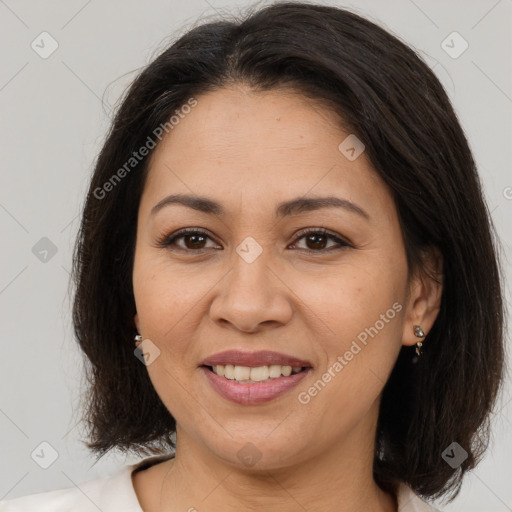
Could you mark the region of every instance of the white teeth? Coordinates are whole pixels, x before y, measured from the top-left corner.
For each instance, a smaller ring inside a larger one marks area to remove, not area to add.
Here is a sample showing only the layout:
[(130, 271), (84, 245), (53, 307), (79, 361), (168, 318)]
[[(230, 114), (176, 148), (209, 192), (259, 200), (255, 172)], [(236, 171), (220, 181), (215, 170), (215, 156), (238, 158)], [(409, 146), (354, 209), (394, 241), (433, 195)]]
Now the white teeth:
[(282, 376), (289, 376), (299, 372), (304, 368), (300, 367), (292, 367), (288, 365), (276, 365), (252, 367), (233, 365), (216, 365), (211, 368), (213, 372), (230, 380), (235, 380), (239, 382), (260, 382), (281, 377)]
[(292, 369), (292, 367), (290, 366), (283, 366), (281, 370), (281, 372), (284, 376), (288, 376), (291, 375)]
[[(236, 368), (232, 365), (225, 365), (224, 368), (224, 375), (227, 379), (234, 380), (235, 377), (234, 372), (234, 368)], [(217, 368), (220, 368), (218, 367), (222, 365), (217, 365)]]
[(263, 381), (268, 379), (269, 375), (269, 367), (267, 366), (263, 366), (259, 367), (255, 367), (251, 368), (250, 373), (250, 380), (260, 382), (258, 381)]
[(234, 369), (234, 376), (235, 380), (240, 381), (245, 380), (249, 380), (251, 369), (250, 367), (240, 366), (235, 366)]
[(269, 374), (270, 378), (277, 378), (281, 376), (281, 366), (279, 365), (271, 365), (269, 368)]

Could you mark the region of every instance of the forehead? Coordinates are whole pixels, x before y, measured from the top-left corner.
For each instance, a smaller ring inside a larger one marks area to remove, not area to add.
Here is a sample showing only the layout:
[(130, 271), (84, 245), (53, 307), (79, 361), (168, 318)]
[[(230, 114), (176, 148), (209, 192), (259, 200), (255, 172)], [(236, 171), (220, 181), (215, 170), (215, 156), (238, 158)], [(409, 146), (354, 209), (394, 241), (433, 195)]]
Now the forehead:
[[(250, 156), (270, 160), (280, 153), (293, 151), (308, 152), (313, 157), (316, 152), (312, 153), (313, 145), (320, 151), (329, 143), (326, 139), (327, 134), (339, 139), (341, 120), (338, 116), (315, 101), (305, 97), (296, 92), (276, 90), (261, 92), (238, 86), (208, 93), (197, 98), (197, 106), (193, 108), (189, 114), (184, 115), (159, 147), (158, 153), (166, 149), (175, 149), (180, 146), (193, 144), (200, 155), (205, 154), (217, 157), (246, 158)], [(243, 154), (237, 156), (236, 151), (243, 150)], [(195, 155), (188, 155), (189, 159)]]
[(357, 201), (372, 201), (377, 208), (389, 208), (390, 194), (382, 180), (373, 169), (364, 152), (356, 159), (350, 162), (338, 147), (350, 134), (338, 116), (317, 102), (291, 91), (276, 91), (256, 92), (242, 86), (214, 91), (197, 97), (197, 105), (181, 118), (152, 153), (145, 193), (155, 201), (174, 191), (221, 197), (227, 202), (234, 196), (237, 201), (243, 195), (245, 201), (262, 203), (275, 196), (282, 198), (301, 196), (310, 192), (315, 195), (323, 195), (337, 191), (347, 199)]

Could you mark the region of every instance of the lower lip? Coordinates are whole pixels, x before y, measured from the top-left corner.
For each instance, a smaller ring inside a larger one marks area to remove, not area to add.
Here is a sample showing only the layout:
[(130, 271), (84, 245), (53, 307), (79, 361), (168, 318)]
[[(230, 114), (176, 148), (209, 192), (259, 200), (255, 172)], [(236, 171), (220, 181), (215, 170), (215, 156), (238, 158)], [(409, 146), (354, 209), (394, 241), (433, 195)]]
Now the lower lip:
[(216, 392), (226, 399), (239, 404), (246, 405), (256, 405), (270, 401), (285, 393), (295, 387), (309, 373), (311, 367), (298, 373), (286, 377), (284, 376), (266, 381), (251, 383), (242, 383), (219, 376), (205, 367), (201, 367), (201, 369)]

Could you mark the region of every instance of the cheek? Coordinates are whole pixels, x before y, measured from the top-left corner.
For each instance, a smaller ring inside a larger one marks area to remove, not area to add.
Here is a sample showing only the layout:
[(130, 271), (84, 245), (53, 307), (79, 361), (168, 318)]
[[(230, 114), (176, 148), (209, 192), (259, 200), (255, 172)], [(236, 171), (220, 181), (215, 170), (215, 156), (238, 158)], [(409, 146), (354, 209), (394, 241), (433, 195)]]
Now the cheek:
[(137, 312), (141, 323), (141, 330), (145, 330), (144, 335), (149, 337), (149, 332), (157, 339), (162, 338), (177, 321), (186, 314), (197, 300), (201, 290), (201, 285), (199, 280), (192, 277), (191, 273), (171, 265), (158, 255), (151, 254), (147, 251), (141, 250), (140, 257), (136, 258), (133, 275), (133, 286)]
[(401, 346), (402, 318), (404, 307), (394, 289), (394, 283), (387, 277), (368, 274), (364, 280), (348, 278), (332, 284), (329, 295), (316, 304), (319, 318), (317, 322), (322, 330), (313, 340), (325, 355), (315, 381), (300, 389), (302, 403), (307, 402), (310, 417), (322, 417), (322, 433), (328, 440), (339, 434), (340, 429), (348, 431), (368, 412), (380, 395), (392, 369)]
[(365, 263), (351, 264), (336, 268), (326, 277), (302, 276), (297, 293), (304, 304), (303, 314), (310, 322), (309, 326), (315, 345), (323, 354), (320, 373), (331, 372), (325, 377), (329, 382), (324, 398), (337, 404), (334, 408), (359, 407), (350, 401), (357, 395), (361, 400), (361, 407), (369, 406), (380, 392), (391, 371), (401, 346), (401, 338), (404, 307), (402, 293), (404, 268), (398, 268), (395, 263), (392, 267), (381, 264), (379, 258), (371, 261), (369, 257)]
[(200, 346), (196, 342), (198, 326), (208, 312), (208, 305), (204, 298), (218, 280), (217, 273), (205, 270), (199, 271), (197, 267), (173, 264), (164, 256), (142, 249), (134, 267), (133, 280), (134, 293), (141, 334), (152, 341), (160, 351), (159, 358), (147, 368), (156, 390), (163, 388), (173, 393), (178, 382), (185, 382), (185, 376), (189, 377), (190, 372), (196, 372)]
[(189, 276), (185, 275), (153, 255), (146, 252), (146, 258), (142, 250), (140, 256), (135, 262), (133, 277), (133, 284), (135, 299), (141, 334), (155, 344), (158, 355), (151, 364), (147, 366), (148, 375), (156, 392), (171, 414), (178, 420), (182, 420), (180, 412), (187, 409), (187, 403), (193, 390), (189, 390), (187, 384), (190, 377), (190, 372), (196, 370), (197, 357), (190, 348), (190, 340), (195, 328), (191, 324), (195, 314), (193, 309), (198, 299), (194, 284), (190, 282)]
[[(320, 269), (316, 272), (298, 271), (285, 277), (304, 307), (303, 313), (311, 318), (316, 316), (323, 326), (322, 333), (329, 333), (334, 337), (338, 335), (344, 337), (357, 335), (359, 331), (374, 324), (396, 302), (402, 300), (403, 281), (402, 276), (406, 269), (396, 267), (389, 268), (373, 255), (366, 255), (339, 265)], [(393, 316), (396, 311), (390, 311)]]

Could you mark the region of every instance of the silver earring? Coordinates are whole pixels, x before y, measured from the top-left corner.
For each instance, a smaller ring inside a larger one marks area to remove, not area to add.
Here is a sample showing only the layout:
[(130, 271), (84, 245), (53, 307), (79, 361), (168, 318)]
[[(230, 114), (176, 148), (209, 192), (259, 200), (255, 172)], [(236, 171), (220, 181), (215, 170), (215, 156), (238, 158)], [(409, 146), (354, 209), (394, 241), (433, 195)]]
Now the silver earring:
[[(416, 337), (420, 338), (424, 338), (425, 334), (422, 328), (418, 325), (414, 325), (414, 333)], [(419, 358), (421, 355), (422, 340), (421, 340), (417, 342), (416, 347), (416, 353)]]
[(135, 344), (138, 346), (139, 343), (142, 342), (142, 335), (138, 334), (136, 336), (135, 334), (134, 341), (135, 339)]

